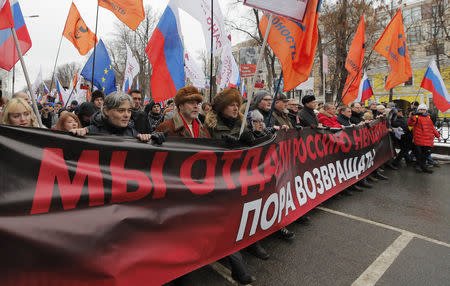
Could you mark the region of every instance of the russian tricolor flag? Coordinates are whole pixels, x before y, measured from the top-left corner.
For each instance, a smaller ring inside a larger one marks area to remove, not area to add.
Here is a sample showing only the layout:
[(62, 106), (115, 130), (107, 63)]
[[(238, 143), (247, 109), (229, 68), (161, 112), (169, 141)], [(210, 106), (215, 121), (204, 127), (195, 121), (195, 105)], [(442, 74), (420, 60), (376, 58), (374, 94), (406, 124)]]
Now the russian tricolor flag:
[[(10, 71), (17, 62), (19, 60), (19, 56), (17, 52), (12, 34), (11, 29), (7, 29), (3, 30), (0, 30), (0, 68)], [(19, 4), (17, 0), (10, 1), (12, 13), (14, 20), (15, 28), (19, 42), (22, 53), (23, 55), (30, 49), (32, 44)]]
[(152, 96), (155, 102), (159, 102), (175, 97), (177, 90), (185, 86), (185, 74), (184, 67), (183, 46), (182, 41), (180, 36), (178, 7), (176, 6), (175, 1), (170, 1), (163, 14), (145, 50), (152, 65), (153, 69), (151, 80), (151, 88)]
[(360, 84), (358, 92), (358, 96), (355, 100), (355, 102), (363, 102), (367, 100), (374, 94), (368, 78), (365, 72), (364, 74)]
[[(64, 89), (61, 85), (59, 80), (55, 75), (55, 82), (57, 93), (58, 98), (60, 103), (63, 105), (65, 105), (64, 98)], [(58, 102), (57, 100), (56, 102)]]
[(436, 107), (442, 112), (444, 112), (450, 109), (450, 98), (444, 82), (434, 59), (432, 59), (425, 74), (420, 86), (425, 89), (433, 93), (433, 101)]
[(46, 85), (44, 81), (43, 86), (43, 88), (45, 95), (49, 95), (50, 93), (50, 91), (49, 91), (47, 86)]

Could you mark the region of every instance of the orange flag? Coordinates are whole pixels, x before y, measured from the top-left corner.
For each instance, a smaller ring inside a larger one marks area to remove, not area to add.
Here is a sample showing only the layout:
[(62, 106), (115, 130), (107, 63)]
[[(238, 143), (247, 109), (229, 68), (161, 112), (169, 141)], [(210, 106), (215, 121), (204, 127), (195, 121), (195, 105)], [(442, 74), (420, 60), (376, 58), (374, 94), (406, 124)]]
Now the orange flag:
[(119, 19), (121, 21), (133, 30), (136, 30), (140, 23), (145, 18), (145, 14), (143, 4), (143, 0), (98, 0), (98, 5), (113, 12)]
[(359, 86), (361, 81), (362, 72), (361, 68), (363, 63), (365, 51), (365, 33), (364, 14), (361, 19), (352, 43), (346, 60), (345, 67), (347, 69), (348, 73), (347, 79), (344, 88), (343, 93), (344, 91), (343, 103), (347, 105), (358, 97)]
[(63, 36), (73, 43), (73, 44), (78, 50), (81, 55), (86, 55), (95, 45), (97, 41), (95, 34), (89, 29), (81, 17), (78, 10), (73, 2), (71, 6), (63, 33)]
[(374, 46), (374, 50), (387, 59), (390, 66), (390, 72), (386, 80), (385, 89), (389, 90), (396, 86), (409, 80), (412, 76), (412, 72), (409, 54), (407, 49), (401, 10), (400, 8)]
[[(296, 22), (280, 16), (274, 15), (267, 42), (274, 52), (282, 65), (283, 73), (283, 79), (284, 87), (283, 91), (288, 91), (294, 89), (301, 83), (308, 79), (313, 65), (318, 37), (318, 30), (317, 26), (320, 4), (321, 0), (309, 0), (303, 23)], [(260, 22), (259, 28), (262, 34), (265, 34), (268, 23), (269, 15), (265, 13)]]

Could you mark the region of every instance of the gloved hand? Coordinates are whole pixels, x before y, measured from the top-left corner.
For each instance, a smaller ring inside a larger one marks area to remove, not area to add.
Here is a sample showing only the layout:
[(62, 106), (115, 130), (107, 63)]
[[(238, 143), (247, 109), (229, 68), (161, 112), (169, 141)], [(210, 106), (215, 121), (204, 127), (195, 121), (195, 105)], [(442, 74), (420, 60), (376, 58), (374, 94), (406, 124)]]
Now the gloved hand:
[(254, 137), (250, 131), (244, 131), (241, 135), (239, 139), (239, 143), (240, 142), (247, 145), (251, 146), (254, 140)]
[(222, 139), (224, 140), (226, 145), (229, 146), (234, 146), (238, 144), (239, 143), (239, 139), (231, 135), (227, 134), (228, 135), (222, 135)]
[(168, 134), (168, 130), (164, 131), (166, 132), (155, 132), (151, 134), (151, 139), (154, 144), (160, 145), (164, 142), (165, 142), (167, 134)]
[(263, 128), (262, 135), (265, 136), (270, 135), (275, 133), (276, 131), (276, 129), (272, 127), (268, 127), (264, 129)]

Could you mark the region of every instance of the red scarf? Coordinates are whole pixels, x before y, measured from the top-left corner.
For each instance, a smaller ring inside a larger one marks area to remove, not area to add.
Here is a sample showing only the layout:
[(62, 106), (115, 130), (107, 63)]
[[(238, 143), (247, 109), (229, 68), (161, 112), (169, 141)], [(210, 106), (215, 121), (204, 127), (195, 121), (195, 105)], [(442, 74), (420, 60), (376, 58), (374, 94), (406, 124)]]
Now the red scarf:
[(192, 129), (194, 134), (192, 134), (191, 130), (185, 120), (181, 114), (180, 112), (179, 114), (182, 120), (186, 130), (190, 133), (193, 138), (198, 138), (199, 136), (199, 125), (197, 121), (198, 120), (193, 119), (192, 122)]

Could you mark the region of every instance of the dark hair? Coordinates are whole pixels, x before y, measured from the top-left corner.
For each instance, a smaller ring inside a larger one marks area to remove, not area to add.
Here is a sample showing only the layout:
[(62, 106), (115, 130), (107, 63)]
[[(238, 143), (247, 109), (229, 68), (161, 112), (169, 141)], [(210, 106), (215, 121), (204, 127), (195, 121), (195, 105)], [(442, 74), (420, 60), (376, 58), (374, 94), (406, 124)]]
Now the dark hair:
[(142, 94), (141, 91), (140, 91), (136, 89), (134, 90), (129, 91), (129, 93), (128, 93), (130, 96), (134, 93)]
[(99, 98), (100, 97), (104, 99), (105, 97), (104, 93), (100, 90), (97, 90), (93, 92), (91, 96), (91, 102), (94, 102), (96, 98)]
[(350, 108), (349, 107), (344, 105), (345, 106), (341, 106), (338, 111), (339, 113), (340, 114), (346, 110)]

